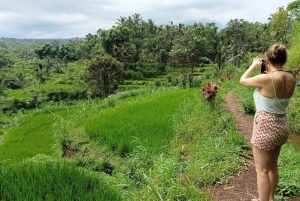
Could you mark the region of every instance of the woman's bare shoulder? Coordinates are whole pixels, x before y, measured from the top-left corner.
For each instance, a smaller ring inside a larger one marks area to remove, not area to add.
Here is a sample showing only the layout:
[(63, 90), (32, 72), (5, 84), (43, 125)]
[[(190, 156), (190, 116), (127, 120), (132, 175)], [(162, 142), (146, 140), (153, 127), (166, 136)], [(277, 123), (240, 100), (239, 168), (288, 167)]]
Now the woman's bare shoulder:
[(288, 79), (288, 81), (292, 82), (296, 82), (296, 78), (294, 74), (290, 71), (285, 71), (286, 73), (286, 79)]

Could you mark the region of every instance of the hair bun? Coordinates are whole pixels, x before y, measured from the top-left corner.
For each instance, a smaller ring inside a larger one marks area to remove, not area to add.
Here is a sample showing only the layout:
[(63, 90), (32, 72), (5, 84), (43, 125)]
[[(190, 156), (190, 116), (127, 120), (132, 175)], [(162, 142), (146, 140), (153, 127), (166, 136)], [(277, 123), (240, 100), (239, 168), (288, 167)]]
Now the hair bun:
[(272, 63), (276, 65), (278, 64), (282, 65), (285, 64), (287, 57), (287, 55), (285, 45), (281, 44), (273, 44), (268, 50), (266, 55), (268, 59)]

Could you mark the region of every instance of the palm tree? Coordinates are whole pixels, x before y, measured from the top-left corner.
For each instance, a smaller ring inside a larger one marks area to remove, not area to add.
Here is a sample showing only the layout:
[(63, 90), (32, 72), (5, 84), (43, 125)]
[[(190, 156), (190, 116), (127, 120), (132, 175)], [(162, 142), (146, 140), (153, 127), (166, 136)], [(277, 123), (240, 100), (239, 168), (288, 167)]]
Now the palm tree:
[(227, 64), (237, 59), (243, 58), (242, 57), (242, 55), (236, 55), (230, 58), (227, 57), (227, 54), (225, 49), (224, 44), (223, 45), (222, 42), (218, 45), (217, 50), (217, 54), (214, 62), (210, 59), (206, 57), (201, 57), (200, 59), (204, 61), (208, 62), (212, 65), (212, 69), (216, 77), (220, 77), (220, 76), (222, 73)]
[(116, 20), (119, 21), (115, 23), (120, 26), (125, 26), (127, 21), (127, 18), (126, 17), (122, 17), (122, 16), (118, 19)]

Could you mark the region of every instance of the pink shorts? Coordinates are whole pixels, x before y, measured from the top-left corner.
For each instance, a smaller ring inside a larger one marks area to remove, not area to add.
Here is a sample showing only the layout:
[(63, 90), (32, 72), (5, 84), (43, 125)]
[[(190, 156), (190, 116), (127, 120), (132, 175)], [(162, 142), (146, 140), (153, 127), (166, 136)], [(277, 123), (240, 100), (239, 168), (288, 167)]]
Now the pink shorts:
[(260, 149), (267, 151), (269, 151), (275, 149), (275, 147), (280, 146), (287, 142), (290, 130), (286, 115), (284, 114), (275, 114), (264, 111), (258, 111), (255, 115), (254, 120), (253, 131), (251, 141), (252, 144)]

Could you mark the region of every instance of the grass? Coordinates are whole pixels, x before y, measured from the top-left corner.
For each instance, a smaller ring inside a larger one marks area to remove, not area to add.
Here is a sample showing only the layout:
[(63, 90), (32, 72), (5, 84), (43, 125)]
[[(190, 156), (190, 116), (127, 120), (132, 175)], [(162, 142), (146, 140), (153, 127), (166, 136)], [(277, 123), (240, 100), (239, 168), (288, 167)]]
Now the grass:
[(155, 97), (118, 108), (112, 108), (95, 116), (88, 119), (85, 124), (85, 129), (91, 138), (103, 138), (112, 148), (116, 148), (120, 153), (133, 151), (133, 147), (137, 145), (133, 142), (136, 140), (140, 141), (144, 146), (148, 147), (159, 148), (165, 145), (173, 135), (171, 127), (172, 126), (171, 117), (181, 106), (185, 99), (192, 96), (196, 93), (195, 89), (188, 90), (179, 90), (171, 92)]
[[(184, 175), (199, 186), (213, 185), (217, 182), (226, 182), (231, 174), (239, 170), (240, 166), (245, 164), (245, 157), (248, 157), (248, 145), (244, 137), (238, 134), (234, 125), (234, 121), (231, 116), (224, 111), (223, 104), (223, 97), (227, 91), (226, 85), (232, 85), (229, 83), (223, 83), (220, 87), (216, 100), (210, 104), (202, 99), (204, 98), (199, 96), (196, 105), (186, 104), (193, 107), (193, 114), (183, 113), (189, 116), (183, 124), (177, 123), (177, 135), (172, 139), (171, 146), (172, 152), (177, 159), (185, 168), (183, 172)], [(182, 122), (180, 120), (176, 122)]]
[(43, 153), (49, 155), (53, 153), (52, 147), (51, 147), (54, 142), (52, 131), (52, 126), (53, 122), (51, 114), (47, 113), (48, 114), (41, 114), (34, 117), (31, 122), (22, 126), (14, 128), (5, 136), (5, 140), (0, 146), (0, 161), (2, 162), (5, 160), (17, 161), (21, 161), (26, 158), (35, 156), (38, 153)]
[[(4, 141), (0, 145), (0, 162), (20, 162), (26, 159), (33, 157), (38, 154), (44, 154), (50, 156), (54, 154), (53, 145), (55, 142), (53, 126), (54, 122), (54, 115), (48, 111), (37, 113), (19, 120), (20, 121), (26, 121), (21, 123), (21, 125), (11, 129), (5, 136)], [(61, 110), (56, 113), (65, 117), (69, 115), (68, 110)]]
[(115, 201), (122, 200), (120, 194), (116, 187), (113, 187), (107, 176), (85, 171), (75, 167), (70, 164), (48, 161), (43, 163), (39, 162), (26, 162), (15, 165), (11, 165), (6, 167), (0, 167), (0, 200), (26, 200), (30, 201), (37, 200), (62, 200), (66, 201), (70, 200), (84, 200)]
[(300, 153), (299, 149), (300, 147), (296, 148), (291, 144), (293, 143), (289, 143), (285, 145), (282, 148), (281, 154), (279, 160), (279, 168), (280, 178), (277, 191), (277, 194), (283, 196), (300, 196), (300, 176), (299, 172), (300, 162)]

